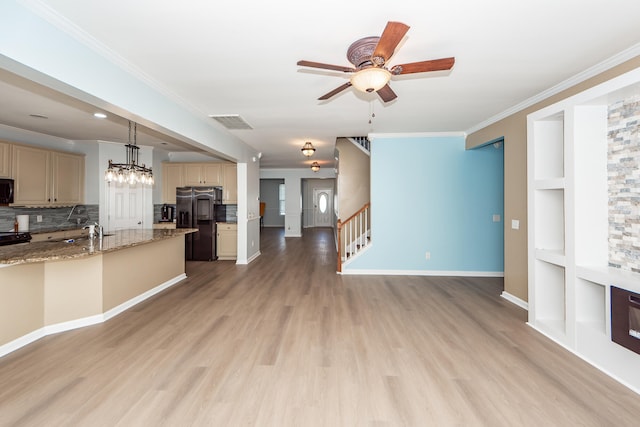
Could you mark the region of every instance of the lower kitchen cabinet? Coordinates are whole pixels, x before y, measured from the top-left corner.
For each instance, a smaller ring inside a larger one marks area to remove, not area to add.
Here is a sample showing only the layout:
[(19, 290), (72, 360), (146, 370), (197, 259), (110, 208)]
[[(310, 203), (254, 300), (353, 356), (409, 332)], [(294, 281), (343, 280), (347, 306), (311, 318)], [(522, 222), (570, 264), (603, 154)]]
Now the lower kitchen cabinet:
[(217, 252), (218, 260), (237, 260), (237, 224), (233, 223), (217, 223)]

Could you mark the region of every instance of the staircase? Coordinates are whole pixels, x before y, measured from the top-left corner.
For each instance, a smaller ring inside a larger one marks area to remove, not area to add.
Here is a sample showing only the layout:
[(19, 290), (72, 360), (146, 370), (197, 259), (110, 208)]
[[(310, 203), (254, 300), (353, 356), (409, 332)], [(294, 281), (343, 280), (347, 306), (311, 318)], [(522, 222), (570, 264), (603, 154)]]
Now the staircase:
[(349, 261), (366, 248), (371, 243), (370, 228), (370, 203), (367, 203), (357, 212), (345, 220), (344, 222), (338, 219), (337, 224), (337, 271), (342, 273), (342, 266)]
[(367, 136), (357, 136), (355, 137), (350, 137), (346, 138), (348, 139), (357, 146), (368, 155), (370, 155), (370, 142)]

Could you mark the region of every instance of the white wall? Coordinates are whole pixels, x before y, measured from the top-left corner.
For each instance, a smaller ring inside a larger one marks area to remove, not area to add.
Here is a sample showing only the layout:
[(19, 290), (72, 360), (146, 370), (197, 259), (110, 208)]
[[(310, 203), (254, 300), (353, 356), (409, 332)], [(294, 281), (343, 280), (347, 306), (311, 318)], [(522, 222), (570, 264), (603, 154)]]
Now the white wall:
[(335, 171), (331, 168), (323, 168), (318, 172), (314, 172), (307, 168), (302, 169), (260, 169), (260, 179), (276, 179), (280, 178), (285, 180), (285, 237), (302, 237), (302, 178), (314, 179), (321, 178), (335, 178)]
[(237, 163), (238, 177), (238, 253), (237, 264), (247, 264), (260, 255), (260, 235), (259, 212), (259, 183), (260, 177), (259, 160), (246, 163)]

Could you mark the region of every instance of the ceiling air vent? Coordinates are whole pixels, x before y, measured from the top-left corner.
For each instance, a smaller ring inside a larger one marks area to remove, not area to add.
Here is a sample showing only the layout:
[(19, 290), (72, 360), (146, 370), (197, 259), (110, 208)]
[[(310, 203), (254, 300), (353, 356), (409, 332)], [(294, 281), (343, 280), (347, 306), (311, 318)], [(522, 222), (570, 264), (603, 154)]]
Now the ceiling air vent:
[(239, 129), (253, 129), (240, 115), (234, 114), (228, 115), (208, 115), (212, 118), (217, 121), (221, 124), (228, 129), (238, 130)]

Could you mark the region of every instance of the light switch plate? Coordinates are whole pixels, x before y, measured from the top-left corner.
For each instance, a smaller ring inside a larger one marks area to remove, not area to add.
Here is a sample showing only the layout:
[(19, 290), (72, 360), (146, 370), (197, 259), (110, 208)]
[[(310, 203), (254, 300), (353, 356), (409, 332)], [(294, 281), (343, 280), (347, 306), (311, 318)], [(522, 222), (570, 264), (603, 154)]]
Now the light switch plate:
[(500, 222), (500, 215), (498, 214), (494, 214), (493, 217), (493, 222)]
[(511, 224), (511, 228), (515, 230), (518, 230), (519, 228), (519, 220), (512, 219)]

